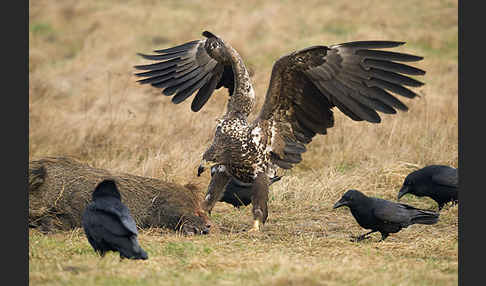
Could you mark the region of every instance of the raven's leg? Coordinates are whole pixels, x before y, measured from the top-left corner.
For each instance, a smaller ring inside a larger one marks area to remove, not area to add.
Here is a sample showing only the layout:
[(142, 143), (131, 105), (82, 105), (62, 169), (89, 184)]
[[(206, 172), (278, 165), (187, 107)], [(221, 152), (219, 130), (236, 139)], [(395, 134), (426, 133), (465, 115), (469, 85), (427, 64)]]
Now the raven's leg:
[(106, 253), (106, 251), (101, 249), (96, 250), (96, 252), (102, 257), (104, 257)]
[(382, 237), (380, 241), (378, 242), (384, 241), (389, 235), (389, 233), (385, 233), (381, 232)]
[(201, 204), (201, 208), (209, 214), (214, 206), (222, 197), (225, 189), (230, 180), (230, 176), (226, 172), (222, 171), (223, 172), (216, 172), (212, 175), (211, 179), (206, 196), (204, 200)]
[(369, 232), (362, 235), (356, 237), (352, 237), (353, 240), (351, 241), (355, 241), (357, 242), (361, 241), (365, 239), (367, 239), (370, 237), (365, 237), (368, 235), (377, 231), (378, 230), (373, 230)]
[(439, 203), (438, 210), (441, 211), (444, 206), (444, 203)]
[(252, 202), (254, 222), (252, 229), (249, 231), (261, 231), (261, 226), (265, 223), (268, 216), (267, 201), (268, 203), (268, 191), (269, 183), (267, 175), (264, 173), (259, 173), (252, 186), (252, 194), (251, 198)]

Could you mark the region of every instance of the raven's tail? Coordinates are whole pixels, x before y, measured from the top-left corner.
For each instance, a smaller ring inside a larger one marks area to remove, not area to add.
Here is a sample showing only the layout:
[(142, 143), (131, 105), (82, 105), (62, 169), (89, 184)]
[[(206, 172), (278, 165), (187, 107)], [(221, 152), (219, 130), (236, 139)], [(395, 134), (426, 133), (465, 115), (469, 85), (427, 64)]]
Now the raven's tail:
[(136, 236), (132, 235), (128, 240), (124, 237), (117, 238), (115, 244), (117, 245), (118, 249), (117, 249), (120, 253), (120, 257), (131, 259), (140, 259), (144, 260), (148, 259), (148, 254), (143, 250), (139, 244)]
[(411, 221), (416, 224), (424, 224), (429, 225), (437, 223), (439, 219), (439, 213), (433, 212), (434, 211), (418, 210), (417, 208), (416, 212), (412, 218)]

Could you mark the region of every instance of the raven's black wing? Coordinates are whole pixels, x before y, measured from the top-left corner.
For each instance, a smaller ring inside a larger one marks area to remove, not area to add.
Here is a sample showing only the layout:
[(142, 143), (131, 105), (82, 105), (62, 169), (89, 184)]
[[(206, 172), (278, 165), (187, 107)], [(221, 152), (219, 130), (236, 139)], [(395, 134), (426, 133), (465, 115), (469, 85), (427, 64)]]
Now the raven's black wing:
[(451, 167), (445, 166), (441, 168), (440, 168), (437, 173), (435, 173), (432, 177), (432, 181), (433, 181), (437, 184), (446, 186), (451, 187), (457, 187), (458, 185), (458, 174), (457, 169)]
[(394, 223), (399, 224), (403, 227), (406, 227), (410, 225), (415, 223), (428, 224), (432, 224), (438, 221), (439, 214), (435, 213), (435, 212), (419, 209), (406, 204), (392, 202), (385, 200), (377, 198), (373, 198), (373, 213), (375, 217), (386, 223)]
[(118, 216), (109, 211), (107, 212), (96, 208), (94, 204), (90, 204), (83, 214), (82, 223), (85, 232), (89, 242), (96, 251), (100, 251), (102, 255), (109, 250), (118, 251), (122, 257), (139, 259), (138, 258), (144, 259), (148, 258), (147, 254), (140, 246), (138, 242), (137, 237), (133, 232), (133, 230), (128, 229), (125, 224), (121, 222)]
[(138, 231), (135, 222), (131, 216), (127, 207), (121, 203), (118, 199), (110, 197), (107, 197), (98, 199), (94, 204), (95, 211), (98, 211), (98, 218), (100, 223), (108, 226), (112, 229), (118, 233), (124, 233), (118, 228), (120, 227), (124, 228), (133, 234), (137, 235)]

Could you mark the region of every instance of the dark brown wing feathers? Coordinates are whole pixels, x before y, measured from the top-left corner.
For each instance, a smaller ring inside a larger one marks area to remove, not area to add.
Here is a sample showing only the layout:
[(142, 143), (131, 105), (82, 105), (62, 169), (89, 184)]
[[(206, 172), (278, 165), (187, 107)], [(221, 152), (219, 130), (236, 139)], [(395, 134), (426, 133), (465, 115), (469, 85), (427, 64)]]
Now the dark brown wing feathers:
[(325, 134), (327, 129), (334, 125), (332, 110), (334, 106), (353, 120), (377, 123), (382, 121), (378, 113), (395, 114), (397, 109), (406, 111), (408, 107), (392, 94), (410, 98), (418, 95), (407, 87), (420, 87), (423, 83), (407, 75), (424, 75), (425, 71), (399, 62), (407, 62), (420, 61), (422, 57), (401, 53), (373, 49), (391, 48), (403, 45), (405, 42), (381, 41), (363, 41), (346, 43), (327, 47), (316, 46), (292, 53), (279, 59), (275, 64), (272, 73), (271, 82), (264, 105), (257, 120), (275, 120), (278, 131), (272, 143), (272, 161), (283, 168), (288, 168), (300, 159), (300, 151), (298, 157), (285, 151), (287, 145), (297, 143), (308, 144), (316, 134)]
[[(418, 95), (408, 87), (420, 87), (423, 83), (408, 76), (424, 75), (425, 71), (402, 63), (423, 60), (419, 56), (379, 49), (399, 47), (405, 42), (385, 41), (359, 41), (330, 46), (313, 46), (282, 57), (274, 63), (269, 88), (261, 112), (253, 124), (261, 124), (271, 140), (270, 157), (272, 162), (283, 168), (288, 169), (302, 160), (301, 154), (306, 151), (305, 144), (310, 143), (316, 134), (326, 134), (328, 128), (334, 127), (334, 120), (332, 108), (336, 107), (353, 120), (377, 123), (382, 121), (378, 113), (395, 114), (396, 109), (406, 111), (408, 107), (394, 95), (398, 95), (412, 99)], [(154, 55), (138, 54), (147, 60), (158, 61), (152, 64), (134, 66), (143, 72), (135, 74), (144, 78), (138, 81), (162, 89), (163, 94), (173, 96), (172, 101), (177, 104), (196, 93), (191, 105), (192, 111), (200, 111), (216, 89), (227, 87), (230, 97), (235, 89), (233, 69), (230, 63), (217, 62), (210, 54), (214, 57), (212, 47), (224, 42), (206, 30), (203, 34), (207, 39), (188, 42), (181, 45), (161, 50), (156, 50)]]
[(158, 53), (171, 54), (183, 51), (186, 51), (192, 48), (199, 43), (199, 40), (194, 40), (177, 46), (165, 49), (159, 50), (155, 50), (154, 52)]
[[(214, 72), (206, 85), (202, 86), (198, 91), (191, 104), (191, 110), (196, 112), (200, 110), (209, 99), (214, 90), (224, 85), (217, 86), (221, 81), (223, 74), (223, 68), (221, 65), (217, 65)], [(230, 89), (230, 95), (233, 91), (233, 88)]]
[(181, 45), (166, 49), (153, 51), (159, 54), (155, 55), (137, 54), (146, 59), (156, 61), (161, 61), (152, 64), (135, 66), (136, 69), (146, 71), (134, 74), (144, 79), (137, 81), (142, 84), (150, 84), (154, 87), (162, 89), (162, 93), (168, 96), (172, 96), (172, 102), (176, 104), (181, 103), (197, 91), (197, 93), (192, 102), (191, 109), (196, 112), (200, 110), (209, 99), (215, 90), (223, 87), (227, 87), (231, 96), (234, 86), (234, 77), (231, 65), (226, 66), (218, 62), (209, 56), (206, 49), (206, 40), (196, 40)]

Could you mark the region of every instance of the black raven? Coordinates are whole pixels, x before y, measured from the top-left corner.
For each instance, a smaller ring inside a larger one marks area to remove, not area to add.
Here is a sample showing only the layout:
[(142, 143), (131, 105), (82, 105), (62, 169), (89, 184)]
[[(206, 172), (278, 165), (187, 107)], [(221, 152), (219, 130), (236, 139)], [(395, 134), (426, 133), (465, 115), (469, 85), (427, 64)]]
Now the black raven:
[[(218, 201), (228, 203), (232, 205), (237, 208), (241, 206), (246, 206), (250, 204), (252, 200), (252, 183), (245, 183), (233, 177), (226, 172), (226, 168), (222, 165), (211, 166), (211, 175), (213, 183), (220, 183), (225, 184), (224, 191)], [(281, 176), (276, 175), (269, 178), (270, 185), (280, 180)], [(207, 207), (208, 213), (211, 213), (213, 207)], [(208, 192), (207, 197), (214, 195), (210, 192)]]
[[(232, 205), (237, 208), (243, 205), (246, 206), (251, 203), (251, 197), (252, 191), (251, 184), (248, 186), (239, 182), (232, 178), (227, 185), (224, 192), (222, 197), (219, 201), (228, 203)], [(270, 178), (270, 185), (277, 181), (281, 180), (281, 176), (277, 176)]]
[(121, 201), (121, 196), (113, 180), (107, 179), (98, 184), (92, 194), (92, 201), (86, 208), (82, 217), (82, 225), (89, 242), (96, 252), (103, 256), (108, 251), (118, 251), (121, 258), (140, 259), (148, 259), (148, 255), (140, 246), (137, 239), (138, 233), (135, 222), (131, 216), (128, 209)]
[(381, 241), (385, 240), (390, 233), (397, 233), (403, 228), (413, 224), (434, 224), (438, 222), (439, 214), (431, 211), (421, 210), (405, 204), (397, 203), (378, 198), (369, 197), (356, 190), (348, 190), (336, 204), (335, 202), (334, 209), (343, 206), (348, 206), (353, 216), (360, 226), (371, 231), (355, 238), (357, 242), (366, 239), (366, 235), (379, 231), (382, 236)]
[(449, 202), (458, 203), (458, 173), (456, 168), (443, 165), (430, 165), (409, 174), (405, 179), (403, 185), (398, 194), (398, 200), (404, 195), (408, 193), (421, 197), (426, 196), (431, 198), (438, 203), (439, 211), (443, 208), (444, 204)]

